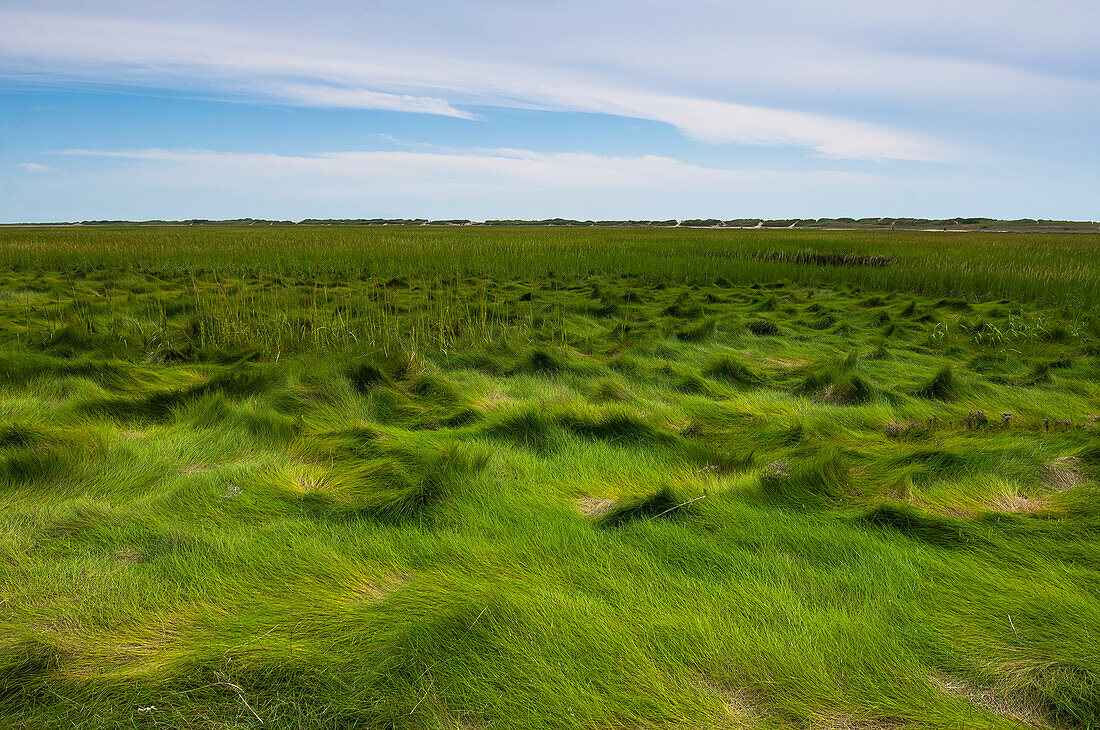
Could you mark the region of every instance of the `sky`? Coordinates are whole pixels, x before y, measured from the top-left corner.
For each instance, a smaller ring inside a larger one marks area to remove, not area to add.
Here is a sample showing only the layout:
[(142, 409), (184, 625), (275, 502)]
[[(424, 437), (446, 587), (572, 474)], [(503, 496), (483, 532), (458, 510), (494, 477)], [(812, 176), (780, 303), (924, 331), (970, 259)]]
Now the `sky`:
[(768, 0), (472, 0), (173, 1), (143, 0), (0, 0), (0, 222), (230, 218), (538, 218), (618, 219), (886, 217), (1100, 219), (1100, 6), (1096, 0)]

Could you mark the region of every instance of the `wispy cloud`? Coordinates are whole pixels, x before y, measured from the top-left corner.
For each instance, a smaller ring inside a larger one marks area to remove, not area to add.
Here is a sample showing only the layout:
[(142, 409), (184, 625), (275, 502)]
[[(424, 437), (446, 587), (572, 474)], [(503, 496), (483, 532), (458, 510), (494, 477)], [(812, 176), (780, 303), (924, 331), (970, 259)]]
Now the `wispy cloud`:
[(32, 162), (24, 162), (22, 163), (17, 163), (17, 166), (28, 172), (35, 173), (44, 173), (54, 171), (54, 167)]
[(320, 154), (278, 154), (202, 149), (72, 149), (56, 156), (60, 174), (27, 176), (12, 199), (0, 201), (0, 220), (27, 220), (236, 218), (243, 217), (294, 219), (313, 217), (545, 218), (559, 216), (577, 218), (814, 217), (887, 215), (1087, 218), (1095, 205), (1086, 185), (1039, 178), (1039, 184), (1056, 189), (1059, 208), (1034, 202), (1031, 178), (927, 170), (923, 175), (837, 171), (829, 169), (775, 170), (751, 166), (708, 167), (663, 155), (604, 155), (574, 152), (541, 152), (518, 148), (438, 149), (350, 150)]
[(825, 157), (844, 159), (939, 161), (961, 158), (962, 154), (947, 144), (925, 136), (874, 124), (811, 113), (757, 107), (691, 98), (640, 93), (619, 92), (606, 95), (609, 107), (624, 115), (663, 121), (678, 127), (686, 134), (701, 141), (718, 143), (733, 142), (762, 145), (784, 145), (806, 147)]
[(267, 91), (273, 97), (297, 106), (368, 109), (422, 113), (466, 119), (476, 119), (476, 115), (470, 112), (457, 109), (444, 100), (434, 97), (384, 93), (364, 89), (337, 87), (320, 84), (297, 83), (272, 85)]
[(0, 62), (11, 72), (48, 74), (52, 77), (198, 89), (213, 93), (245, 95), (298, 105), (399, 110), (473, 119), (474, 114), (461, 106), (491, 105), (610, 114), (670, 123), (692, 138), (708, 142), (804, 147), (829, 158), (933, 161), (959, 159), (960, 153), (944, 142), (905, 129), (828, 114), (777, 108), (639, 88), (592, 73), (550, 66), (484, 61), (367, 46), (318, 47), (277, 38), (260, 38), (199, 26), (33, 13), (0, 13)]
[(882, 179), (873, 174), (825, 171), (785, 172), (765, 170), (711, 168), (691, 164), (669, 157), (653, 155), (622, 157), (572, 152), (536, 152), (522, 149), (498, 148), (445, 151), (345, 151), (311, 155), (288, 155), (201, 150), (150, 149), (128, 150), (64, 150), (63, 155), (120, 159), (138, 162), (169, 163), (182, 167), (217, 169), (220, 179), (233, 176), (314, 174), (337, 178), (355, 178), (389, 183), (418, 182), (512, 186), (518, 184), (537, 186), (563, 186), (585, 188), (636, 188), (661, 183), (695, 186), (735, 185), (800, 180), (866, 182)]

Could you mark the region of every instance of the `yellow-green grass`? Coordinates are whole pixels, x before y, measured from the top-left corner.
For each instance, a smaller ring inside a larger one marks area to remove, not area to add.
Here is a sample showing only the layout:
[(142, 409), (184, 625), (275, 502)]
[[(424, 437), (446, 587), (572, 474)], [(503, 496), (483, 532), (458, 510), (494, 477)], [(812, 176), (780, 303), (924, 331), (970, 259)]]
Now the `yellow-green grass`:
[(464, 229), (140, 229), (0, 230), (0, 725), (17, 727), (340, 728), (529, 727), (929, 728), (1095, 727), (1100, 721), (1100, 322), (1100, 236), (787, 231)]

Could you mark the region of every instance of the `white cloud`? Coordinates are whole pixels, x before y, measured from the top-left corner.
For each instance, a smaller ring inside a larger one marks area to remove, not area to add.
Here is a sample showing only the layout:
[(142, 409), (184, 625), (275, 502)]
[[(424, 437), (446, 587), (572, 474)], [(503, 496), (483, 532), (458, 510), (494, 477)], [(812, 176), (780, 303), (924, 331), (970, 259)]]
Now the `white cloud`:
[(623, 115), (657, 120), (672, 124), (689, 136), (705, 142), (735, 142), (764, 145), (787, 145), (809, 147), (823, 157), (876, 160), (897, 159), (921, 161), (940, 161), (960, 157), (961, 153), (934, 139), (884, 126), (811, 113), (772, 109), (689, 98), (640, 93), (607, 94), (610, 109), (619, 109)]
[(54, 171), (54, 167), (32, 162), (26, 162), (22, 163), (18, 163), (17, 166), (31, 173), (42, 173)]
[(312, 175), (336, 179), (357, 179), (386, 185), (412, 183), (497, 185), (510, 188), (516, 185), (604, 189), (609, 187), (623, 189), (660, 185), (699, 187), (708, 186), (738, 186), (763, 182), (774, 183), (802, 181), (867, 182), (884, 179), (872, 174), (823, 171), (791, 172), (751, 169), (726, 169), (697, 166), (669, 157), (653, 155), (619, 157), (573, 152), (544, 153), (520, 149), (499, 148), (446, 151), (345, 151), (306, 156), (198, 150), (146, 149), (124, 151), (75, 149), (62, 152), (66, 155), (122, 159), (143, 163), (168, 163), (184, 169), (216, 171), (219, 179)]
[[(70, 150), (58, 158), (65, 174), (28, 176), (0, 204), (0, 221), (107, 219), (267, 218), (271, 219), (405, 217), (494, 219), (505, 218), (655, 219), (705, 217), (734, 218), (762, 216), (768, 218), (894, 215), (1089, 218), (1096, 207), (1093, 190), (1062, 167), (1052, 177), (996, 174), (977, 175), (926, 168), (919, 174), (856, 173), (827, 170), (784, 171), (743, 167), (728, 169), (698, 165), (659, 155), (615, 156), (570, 152), (537, 152), (521, 149), (439, 149), (357, 150), (311, 155), (288, 155), (188, 149)], [(1035, 198), (1035, 184), (1052, 191), (1055, 203)]]
[(457, 150), (346, 151), (306, 156), (200, 150), (145, 149), (125, 151), (69, 150), (65, 154), (101, 158), (111, 163), (91, 168), (81, 164), (81, 190), (114, 192), (96, 203), (84, 202), (97, 218), (210, 218), (247, 216), (270, 218), (341, 217), (540, 218), (560, 216), (580, 218), (630, 218), (735, 217), (798, 209), (797, 198), (811, 197), (820, 216), (853, 191), (871, 191), (887, 187), (886, 178), (874, 174), (825, 171), (786, 172), (761, 169), (719, 169), (690, 164), (668, 157), (652, 155), (621, 157), (569, 152), (546, 153), (504, 148)]
[(265, 98), (298, 105), (391, 109), (469, 118), (473, 116), (454, 104), (479, 104), (611, 114), (669, 123), (695, 139), (713, 142), (806, 147), (826, 157), (879, 160), (893, 159), (927, 161), (959, 159), (959, 151), (926, 135), (834, 115), (782, 109), (658, 91), (575, 69), (437, 56), (382, 47), (329, 44), (323, 47), (284, 38), (261, 38), (198, 26), (32, 13), (0, 12), (0, 61), (11, 70), (73, 79), (177, 87)]
[(273, 96), (299, 106), (369, 109), (423, 113), (467, 119), (475, 119), (476, 115), (455, 108), (442, 99), (424, 96), (417, 96), (406, 94), (393, 94), (376, 92), (365, 89), (344, 88), (315, 84), (283, 84), (272, 86), (268, 92)]

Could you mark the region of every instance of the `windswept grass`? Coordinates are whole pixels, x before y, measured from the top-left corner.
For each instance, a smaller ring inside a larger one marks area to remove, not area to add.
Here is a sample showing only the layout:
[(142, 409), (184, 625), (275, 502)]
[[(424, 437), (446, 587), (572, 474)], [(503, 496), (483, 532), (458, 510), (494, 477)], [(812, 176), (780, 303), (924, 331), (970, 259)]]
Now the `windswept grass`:
[(801, 231), (353, 228), (2, 230), (0, 245), (0, 725), (15, 727), (322, 728), (1087, 728), (1100, 726), (1100, 244), (1096, 236)]

